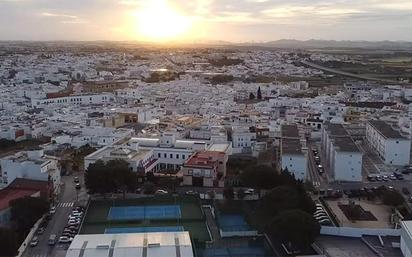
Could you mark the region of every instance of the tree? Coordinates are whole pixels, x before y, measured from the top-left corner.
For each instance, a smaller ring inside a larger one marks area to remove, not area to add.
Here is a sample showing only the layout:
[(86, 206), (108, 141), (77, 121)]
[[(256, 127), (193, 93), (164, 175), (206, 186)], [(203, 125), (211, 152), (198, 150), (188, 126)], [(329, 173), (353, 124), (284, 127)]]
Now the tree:
[(232, 187), (228, 187), (226, 188), (225, 188), (223, 192), (224, 198), (229, 199), (233, 199), (234, 197), (234, 191)]
[(257, 93), (257, 99), (261, 100), (262, 98), (261, 89), (259, 85)]
[(245, 197), (245, 193), (243, 189), (241, 188), (240, 187), (237, 191), (237, 195), (238, 199), (243, 199)]
[(251, 92), (249, 95), (249, 99), (252, 100), (254, 100), (256, 98), (254, 94)]
[(32, 227), (49, 209), (49, 203), (45, 199), (36, 197), (25, 197), (23, 198), (16, 199), (10, 202), (11, 212), (11, 220), (15, 227), (18, 232), (25, 235)]
[(261, 165), (257, 165), (255, 166), (251, 166), (249, 167), (241, 173), (240, 178), (241, 181), (244, 186), (256, 188), (261, 189), (270, 189), (277, 185), (277, 178), (278, 176), (273, 168), (267, 166)]
[(295, 246), (306, 249), (309, 248), (316, 238), (320, 233), (320, 226), (318, 222), (312, 217), (312, 215), (301, 210), (286, 210), (278, 214), (272, 221), (268, 227), (268, 232), (285, 242), (290, 243)]
[(146, 182), (143, 186), (143, 190), (145, 194), (154, 194), (156, 190), (155, 184), (151, 182)]
[(124, 196), (127, 190), (134, 190), (137, 185), (137, 174), (129, 169), (127, 161), (121, 160), (111, 160), (106, 163), (100, 160), (99, 160), (94, 163), (90, 164), (85, 174), (85, 184), (88, 189), (90, 193), (98, 193), (102, 194), (111, 193), (119, 191), (122, 191)]
[(313, 202), (307, 195), (305, 191), (295, 187), (287, 186), (278, 186), (270, 191), (270, 192), (263, 197), (259, 203), (259, 208), (262, 213), (266, 216), (272, 217), (276, 215), (282, 211), (293, 209), (299, 209), (308, 213), (313, 213), (315, 209)]
[(19, 245), (18, 240), (18, 236), (14, 230), (6, 228), (0, 228), (0, 247), (1, 251), (0, 252), (0, 256), (16, 256), (18, 253), (18, 249)]
[(404, 199), (403, 197), (398, 191), (394, 190), (385, 190), (382, 195), (382, 200), (385, 205), (396, 206), (398, 206), (404, 203)]
[(355, 221), (355, 220), (359, 220), (362, 214), (362, 210), (358, 205), (357, 206), (353, 200), (350, 200), (348, 205), (347, 208), (347, 214), (350, 218), (350, 220)]

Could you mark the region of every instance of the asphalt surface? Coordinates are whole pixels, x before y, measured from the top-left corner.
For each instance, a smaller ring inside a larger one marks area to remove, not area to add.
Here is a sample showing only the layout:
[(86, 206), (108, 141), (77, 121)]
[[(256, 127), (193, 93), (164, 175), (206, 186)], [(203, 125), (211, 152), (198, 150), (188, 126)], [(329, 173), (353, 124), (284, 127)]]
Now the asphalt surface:
[(82, 185), (82, 189), (78, 191), (76, 189), (73, 181), (73, 177), (77, 175), (73, 175), (71, 176), (62, 176), (62, 185), (61, 192), (58, 198), (58, 202), (56, 204), (56, 211), (46, 228), (42, 235), (37, 235), (39, 239), (38, 245), (34, 247), (28, 247), (22, 256), (25, 257), (63, 257), (66, 255), (66, 251), (69, 245), (67, 244), (60, 244), (57, 242), (55, 246), (48, 246), (48, 240), (51, 234), (56, 234), (58, 238), (66, 225), (68, 217), (71, 211), (73, 206), (77, 205), (77, 200), (82, 200), (84, 201), (87, 197), (84, 187), (83, 178), (80, 178)]

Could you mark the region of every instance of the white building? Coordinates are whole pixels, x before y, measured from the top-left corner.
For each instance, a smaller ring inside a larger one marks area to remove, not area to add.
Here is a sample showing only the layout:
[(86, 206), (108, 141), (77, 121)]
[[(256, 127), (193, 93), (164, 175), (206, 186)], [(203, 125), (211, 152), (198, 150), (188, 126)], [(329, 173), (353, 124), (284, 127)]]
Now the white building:
[(8, 156), (0, 159), (0, 188), (5, 187), (13, 182), (17, 178), (22, 178), (43, 181), (50, 181), (53, 185), (53, 189), (55, 194), (59, 193), (60, 189), (60, 168), (57, 160), (49, 156), (44, 155), (43, 149), (32, 151), (20, 152), (14, 155)]
[(70, 96), (53, 98), (45, 99), (32, 99), (32, 107), (35, 108), (43, 108), (49, 106), (57, 106), (78, 105), (82, 105), (103, 104), (108, 103), (113, 101), (113, 95), (111, 94), (103, 93), (105, 94), (83, 95), (74, 95)]
[[(145, 172), (164, 170), (178, 170), (190, 157), (195, 152), (208, 150), (211, 151), (215, 151), (212, 149), (219, 149), (216, 151), (223, 151), (231, 155), (231, 148), (229, 144), (215, 144), (200, 140), (177, 140), (174, 133), (163, 133), (161, 137), (157, 138), (132, 138), (123, 145), (110, 147), (105, 147), (91, 154), (85, 158), (85, 167), (87, 168), (89, 164), (94, 162), (98, 159), (117, 159), (110, 154), (115, 148), (126, 149), (132, 152), (125, 155), (124, 158), (127, 162), (133, 163), (137, 160), (134, 156), (139, 152), (145, 151), (148, 153), (144, 155), (138, 155), (143, 158), (141, 163), (152, 163), (149, 167), (145, 168)], [(135, 172), (134, 167), (140, 167), (139, 165), (131, 164), (131, 166)], [(149, 159), (152, 161), (143, 161)]]
[(335, 181), (349, 181), (357, 182), (362, 181), (362, 168), (363, 154), (345, 129), (342, 124), (327, 124), (322, 131), (322, 151), (325, 162), (330, 174)]
[(295, 176), (296, 179), (305, 180), (307, 173), (307, 157), (306, 153), (302, 148), (301, 140), (298, 129), (297, 125), (282, 125), (281, 129), (280, 152), (280, 159), (281, 169), (284, 170), (286, 169)]
[(401, 224), (402, 228), (401, 229), (401, 239), (400, 246), (402, 253), (404, 257), (412, 257), (412, 221), (402, 221)]
[(167, 232), (145, 233), (106, 234), (80, 235), (75, 236), (66, 254), (66, 257), (120, 257), (133, 256), (156, 257), (192, 257), (194, 256), (191, 242), (189, 232), (185, 231), (183, 232)]
[(232, 133), (232, 143), (233, 153), (250, 153), (256, 141), (256, 133), (252, 132), (249, 131), (249, 128), (239, 127), (234, 127)]
[(86, 170), (90, 164), (94, 163), (99, 160), (106, 162), (113, 160), (120, 159), (125, 161), (129, 164), (129, 168), (134, 172), (145, 173), (155, 171), (158, 161), (153, 154), (153, 150), (141, 149), (138, 144), (130, 146), (117, 145), (104, 147), (90, 154), (84, 158), (85, 168)]
[(401, 166), (405, 165), (409, 165), (410, 159), (410, 153), (411, 141), (405, 137), (400, 134), (397, 130), (393, 129), (390, 125), (383, 121), (377, 120), (370, 120), (366, 126), (366, 138), (368, 143), (378, 154), (385, 164), (390, 165), (397, 165)]

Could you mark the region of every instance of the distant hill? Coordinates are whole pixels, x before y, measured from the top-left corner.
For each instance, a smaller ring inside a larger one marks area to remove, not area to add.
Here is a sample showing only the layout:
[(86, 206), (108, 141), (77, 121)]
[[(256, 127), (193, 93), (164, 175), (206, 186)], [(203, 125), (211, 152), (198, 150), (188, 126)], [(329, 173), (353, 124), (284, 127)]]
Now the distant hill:
[(373, 48), (396, 49), (412, 49), (412, 42), (400, 41), (346, 41), (324, 40), (314, 40), (314, 39), (303, 41), (291, 39), (282, 39), (280, 40), (261, 43), (246, 43), (242, 45), (251, 45), (270, 47), (287, 48)]

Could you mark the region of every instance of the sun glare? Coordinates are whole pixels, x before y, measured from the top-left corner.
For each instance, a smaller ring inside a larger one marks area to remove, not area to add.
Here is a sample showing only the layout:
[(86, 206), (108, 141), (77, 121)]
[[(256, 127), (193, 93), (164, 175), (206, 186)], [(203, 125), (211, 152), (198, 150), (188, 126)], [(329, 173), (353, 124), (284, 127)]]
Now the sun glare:
[(136, 13), (137, 17), (137, 23), (138, 34), (146, 39), (151, 40), (160, 40), (158, 41), (176, 39), (183, 34), (188, 31), (191, 25), (191, 22), (189, 18), (179, 13), (170, 6), (168, 5), (166, 0), (151, 0), (146, 2), (148, 4)]

